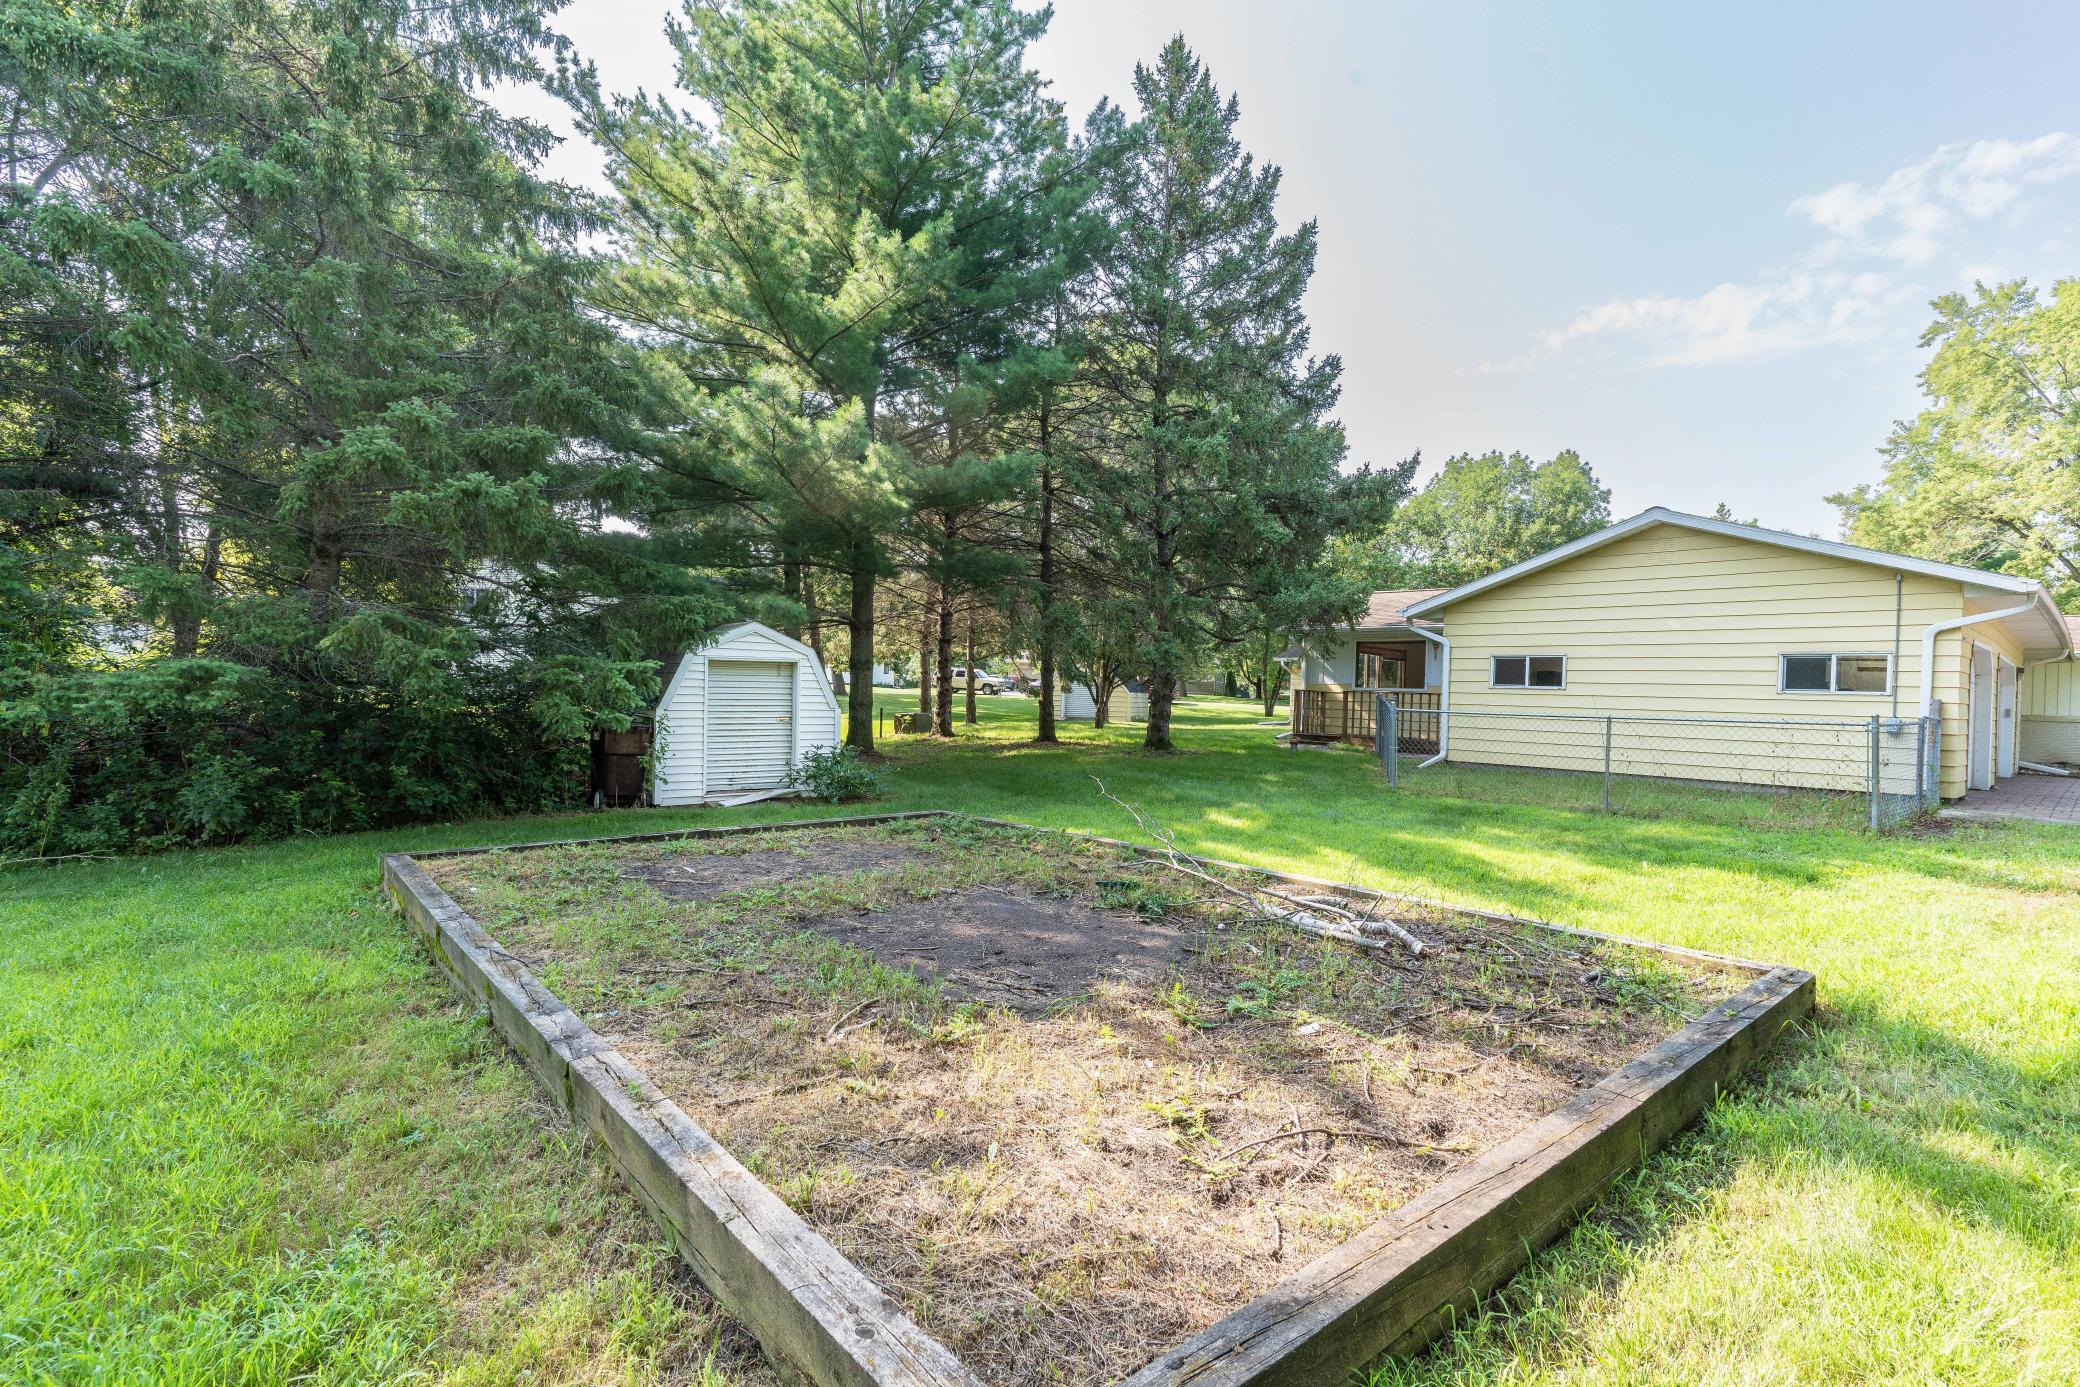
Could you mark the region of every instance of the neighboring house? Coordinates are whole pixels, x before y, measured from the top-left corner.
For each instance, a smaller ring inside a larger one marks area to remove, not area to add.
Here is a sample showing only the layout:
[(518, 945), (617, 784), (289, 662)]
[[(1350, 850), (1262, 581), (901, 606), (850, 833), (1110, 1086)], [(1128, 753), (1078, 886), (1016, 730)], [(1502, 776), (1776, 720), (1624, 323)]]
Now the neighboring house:
[[(1455, 589), (1379, 594), (1361, 626), (1311, 639), (1296, 666), (1294, 740), (1370, 739), (1373, 689), (1399, 689), (1404, 735), (1426, 710), (1570, 713), (1661, 718), (1833, 719), (1914, 718), (1933, 705), (1941, 723), (1939, 793), (1950, 799), (2015, 772), (2018, 760), (2017, 689), (2070, 679), (2075, 635), (2041, 583), (1657, 508)], [(1546, 754), (1528, 724), (1468, 716), (1431, 731), (1445, 760), (1462, 762), (1578, 768), (1579, 760)], [(1671, 750), (1666, 764), (1641, 772), (1710, 779)], [(1836, 784), (1837, 774), (1778, 783)]]
[(700, 804), (787, 786), (792, 765), (804, 751), (837, 745), (840, 713), (831, 685), (811, 647), (755, 621), (723, 627), (705, 645), (684, 655), (670, 675), (658, 705), (653, 743), (654, 803), (662, 805)]
[[(2019, 706), (2021, 759), (2037, 763), (2080, 767), (2080, 659), (2030, 668), (2021, 683)], [(2072, 643), (2080, 648), (2080, 616), (2065, 617)]]

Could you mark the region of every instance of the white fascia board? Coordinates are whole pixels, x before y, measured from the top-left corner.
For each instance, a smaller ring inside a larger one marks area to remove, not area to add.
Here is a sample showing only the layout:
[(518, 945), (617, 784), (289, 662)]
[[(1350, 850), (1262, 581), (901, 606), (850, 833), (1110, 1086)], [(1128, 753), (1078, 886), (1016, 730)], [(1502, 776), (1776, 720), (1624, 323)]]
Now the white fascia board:
[(2031, 580), (1810, 537), (1654, 507), (1596, 532), (1404, 608), (1402, 615), (1410, 619), (1432, 614), (1456, 601), (1502, 585), (1656, 525), (1666, 525), (1804, 552), (1815, 553), (1894, 571), (1946, 579), (2001, 594), (2044, 594), (2042, 585)]

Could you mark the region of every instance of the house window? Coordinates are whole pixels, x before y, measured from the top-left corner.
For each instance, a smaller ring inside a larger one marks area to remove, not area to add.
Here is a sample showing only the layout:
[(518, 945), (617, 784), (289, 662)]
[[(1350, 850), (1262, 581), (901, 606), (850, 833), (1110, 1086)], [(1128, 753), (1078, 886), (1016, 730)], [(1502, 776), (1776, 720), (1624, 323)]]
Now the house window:
[(1399, 689), (1411, 687), (1407, 681), (1409, 653), (1405, 647), (1360, 644), (1356, 651), (1356, 686), (1361, 689)]
[(1807, 653), (1780, 655), (1780, 692), (1829, 694), (1842, 693), (1887, 694), (1891, 689), (1891, 659), (1885, 654), (1829, 653)]
[(1491, 688), (1510, 688), (1560, 689), (1565, 687), (1565, 657), (1557, 655), (1512, 655), (1491, 657)]

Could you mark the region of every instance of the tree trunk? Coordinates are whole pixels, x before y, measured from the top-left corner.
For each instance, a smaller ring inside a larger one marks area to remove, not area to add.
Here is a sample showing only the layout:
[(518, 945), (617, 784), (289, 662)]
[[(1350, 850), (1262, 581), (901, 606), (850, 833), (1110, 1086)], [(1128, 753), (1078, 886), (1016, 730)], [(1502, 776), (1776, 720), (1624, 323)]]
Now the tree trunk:
[(337, 605), (337, 597), (343, 574), (343, 557), (336, 513), (328, 503), (323, 503), (314, 512), (306, 545), (306, 570), (302, 586), (309, 598), (314, 617), (321, 627), (330, 624)]
[[(793, 604), (800, 605), (804, 602), (803, 573), (802, 564), (790, 557), (783, 561), (783, 593)], [(791, 625), (784, 629), (784, 633), (795, 639), (802, 639), (803, 631), (799, 625)]]
[(1174, 750), (1171, 734), (1171, 720), (1177, 680), (1176, 672), (1159, 668), (1150, 678), (1148, 688), (1148, 721), (1144, 744), (1144, 749), (1160, 751)]
[(802, 600), (807, 610), (807, 641), (816, 659), (819, 669), (826, 671), (834, 694), (843, 697), (847, 692), (847, 683), (843, 671), (829, 668), (821, 641), (821, 622), (818, 614), (817, 601), (812, 574), (805, 571), (802, 576)]
[(935, 622), (928, 609), (921, 615), (919, 629), (919, 719), (923, 731), (929, 732), (934, 728), (933, 699), (935, 680)]
[(1037, 741), (1054, 745), (1057, 741), (1055, 689), (1058, 678), (1051, 649), (1044, 643), (1040, 652), (1038, 669), (1040, 702)]
[[(1043, 464), (1040, 471), (1040, 507), (1038, 531), (1040, 628), (1039, 633), (1039, 705), (1037, 742), (1052, 744), (1058, 741), (1055, 715), (1054, 598), (1053, 501), (1052, 467)], [(1043, 405), (1041, 417), (1041, 455), (1046, 456), (1049, 414)]]
[(865, 756), (874, 752), (874, 717), (872, 671), (874, 660), (874, 632), (876, 561), (870, 543), (858, 539), (853, 543), (851, 557), (851, 598), (849, 614), (849, 642), (846, 744)]
[(1261, 679), (1260, 694), (1264, 716), (1268, 719), (1275, 715), (1276, 702), (1283, 676), (1283, 666), (1275, 657), (1273, 633), (1267, 632), (1262, 647)]
[[(205, 596), (215, 593), (221, 565), (222, 534), (213, 520), (206, 531), (199, 571), (199, 588)], [(204, 612), (199, 608), (178, 615), (173, 622), (173, 654), (175, 658), (190, 658), (198, 653)]]
[(965, 651), (966, 657), (966, 679), (964, 723), (971, 726), (977, 724), (977, 702), (974, 631), (972, 612), (967, 622)]
[[(1170, 474), (1165, 449), (1159, 441), (1151, 450), (1152, 476), (1152, 549), (1157, 585), (1155, 595), (1155, 666), (1148, 684), (1148, 717), (1143, 745), (1146, 750), (1167, 752), (1174, 749), (1170, 733), (1176, 674), (1171, 667), (1178, 656), (1175, 625), (1177, 597), (1175, 537)], [(1167, 389), (1158, 387), (1153, 403), (1152, 419), (1158, 438), (1167, 423)]]
[(938, 590), (938, 604), (936, 633), (938, 666), (937, 681), (937, 718), (934, 730), (938, 736), (953, 737), (952, 714), (953, 685), (951, 672), (954, 643), (954, 618), (951, 590), (942, 585)]

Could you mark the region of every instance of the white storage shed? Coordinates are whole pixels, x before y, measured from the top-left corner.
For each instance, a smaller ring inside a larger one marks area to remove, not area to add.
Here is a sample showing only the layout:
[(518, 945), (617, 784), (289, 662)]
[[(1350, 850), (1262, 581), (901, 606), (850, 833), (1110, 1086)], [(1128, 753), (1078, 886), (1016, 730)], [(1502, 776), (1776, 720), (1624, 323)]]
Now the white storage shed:
[[(1146, 722), (1148, 714), (1148, 699), (1144, 688), (1134, 682), (1115, 685), (1107, 702), (1108, 722)], [(1057, 716), (1066, 721), (1095, 721), (1095, 698), (1089, 686), (1080, 682), (1065, 685), (1057, 696)]]
[(654, 803), (664, 806), (697, 804), (787, 786), (790, 766), (803, 752), (837, 745), (840, 729), (838, 704), (811, 648), (760, 623), (746, 621), (723, 628), (705, 646), (687, 653), (671, 676), (658, 705), (653, 743)]

